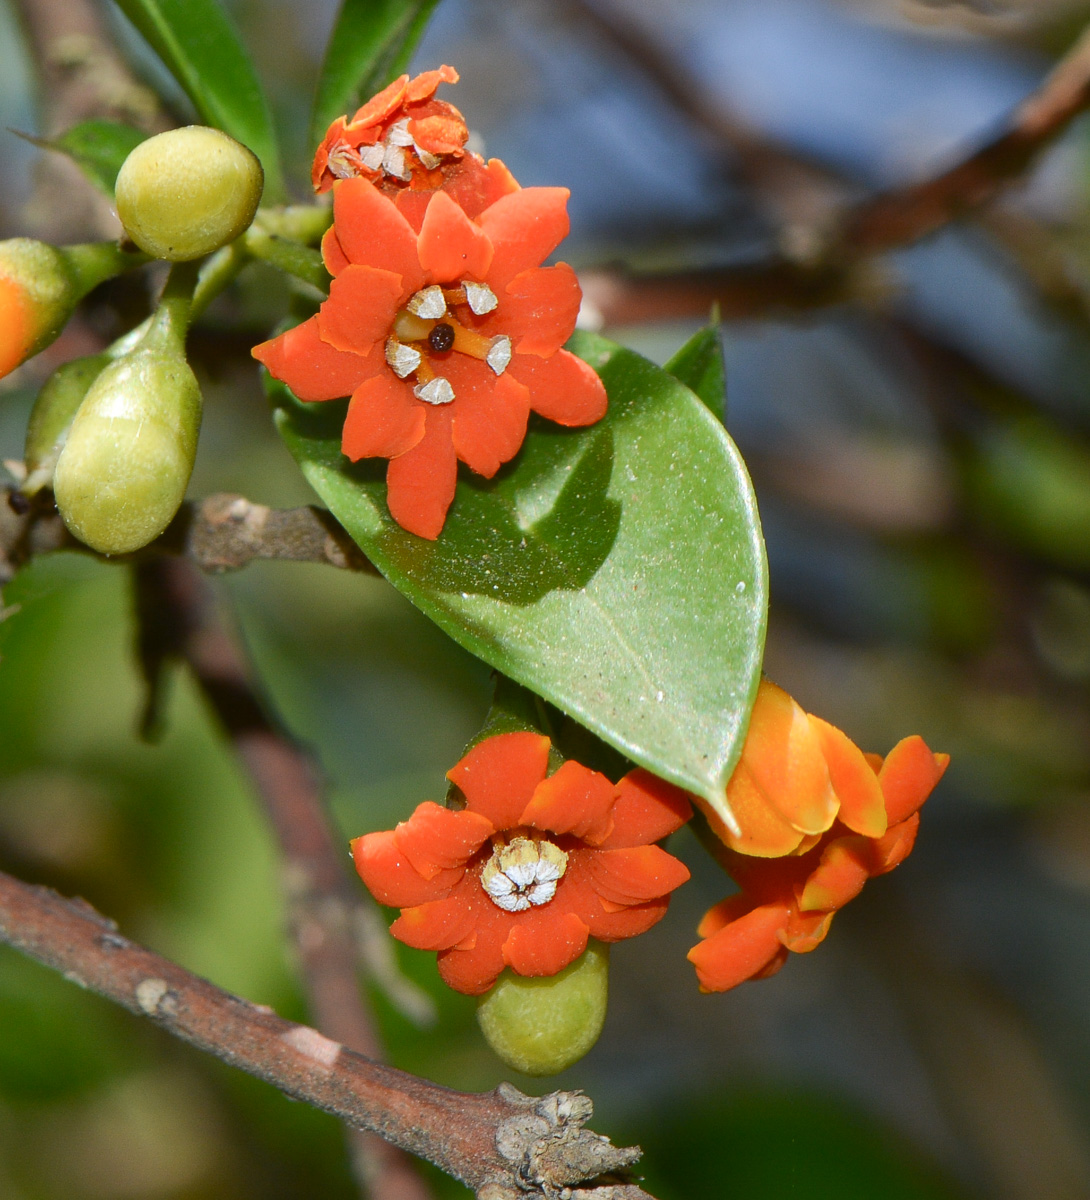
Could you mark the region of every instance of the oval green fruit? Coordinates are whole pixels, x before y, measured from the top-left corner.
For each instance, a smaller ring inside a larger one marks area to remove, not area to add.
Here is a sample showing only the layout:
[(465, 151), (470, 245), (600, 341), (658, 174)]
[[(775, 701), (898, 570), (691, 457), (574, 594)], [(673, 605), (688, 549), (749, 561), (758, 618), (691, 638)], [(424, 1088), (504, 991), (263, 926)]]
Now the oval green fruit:
[(547, 977), (524, 977), (506, 969), (491, 990), (478, 1000), (477, 1019), (492, 1050), (509, 1066), (531, 1076), (553, 1075), (582, 1058), (598, 1040), (604, 1021), (607, 1006), (609, 947), (592, 940), (581, 957), (558, 974)]
[(105, 554), (121, 554), (138, 550), (164, 531), (182, 503), (194, 462), (201, 418), (201, 394), (193, 373), (182, 355), (148, 348), (134, 351), (108, 366), (92, 384), (71, 426), (55, 470), (54, 487), (58, 508), (69, 530), (84, 543)]
[(130, 239), (149, 255), (172, 261), (186, 261), (204, 256), (238, 237), (250, 225), (261, 197), (264, 176), (259, 161), (250, 150), (220, 130), (201, 126), (191, 126), (164, 132), (142, 142), (128, 155), (117, 177), (115, 193), (118, 215)]

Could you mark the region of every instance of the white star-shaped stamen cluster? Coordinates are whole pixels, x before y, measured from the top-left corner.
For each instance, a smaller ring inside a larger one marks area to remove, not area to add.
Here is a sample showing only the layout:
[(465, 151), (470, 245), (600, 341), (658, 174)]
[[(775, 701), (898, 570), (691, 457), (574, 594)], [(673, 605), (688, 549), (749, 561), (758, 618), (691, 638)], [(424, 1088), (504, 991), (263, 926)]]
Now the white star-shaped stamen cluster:
[(548, 840), (536, 841), (523, 837), (516, 837), (510, 843), (496, 847), (491, 857), (482, 870), (481, 882), (488, 896), (498, 907), (508, 912), (518, 912), (548, 903), (556, 893), (559, 882), (565, 874), (568, 855)]

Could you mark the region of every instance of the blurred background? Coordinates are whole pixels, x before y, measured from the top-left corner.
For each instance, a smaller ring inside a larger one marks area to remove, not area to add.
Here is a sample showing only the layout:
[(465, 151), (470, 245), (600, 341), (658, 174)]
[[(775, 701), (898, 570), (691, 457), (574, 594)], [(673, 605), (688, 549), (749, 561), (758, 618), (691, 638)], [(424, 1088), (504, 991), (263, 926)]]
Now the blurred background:
[[(912, 731), (953, 757), (910, 861), (840, 914), (826, 943), (770, 980), (703, 997), (683, 956), (702, 911), (724, 893), (723, 879), (684, 831), (675, 844), (695, 874), (652, 934), (614, 950), (611, 1009), (600, 1045), (559, 1081), (592, 1094), (599, 1131), (644, 1145), (647, 1188), (663, 1200), (970, 1200), (1080, 1200), (1090, 1193), (1090, 125), (1078, 121), (1019, 185), (976, 217), (875, 261), (825, 303), (736, 306), (723, 326), (728, 378), (727, 423), (754, 475), (769, 549), (773, 604), (765, 670), (803, 703), (879, 753)], [(586, 275), (588, 322), (661, 362), (703, 323), (706, 274), (755, 268), (780, 254), (804, 263), (843, 204), (943, 169), (992, 135), (1090, 21), (1086, 0), (441, 0), (414, 64), (456, 64), (463, 82), (448, 91), (489, 153), (503, 158), (523, 183), (571, 187), (572, 236), (563, 253)], [(151, 747), (135, 736), (141, 704), (126, 569), (63, 553), (35, 562), (3, 594), (15, 611), (0, 626), (0, 868), (87, 898), (131, 935), (237, 993), (304, 1020), (295, 968), (285, 944), (275, 850), (255, 801), (190, 679), (174, 677), (163, 740)], [(0, 948), (0, 1196), (10, 1200), (282, 1200), (356, 1195), (336, 1122), (200, 1055), (8, 950)], [(389, 825), (444, 788), (443, 773), (478, 727), (489, 701), (489, 673), (381, 582), (316, 566), (262, 563), (215, 584), (246, 639), (273, 708), (320, 762), (344, 838)], [(248, 348), (267, 333), (276, 278), (252, 268), (191, 339), (207, 401), (193, 495), (229, 490), (281, 507), (313, 499), (270, 424)], [(231, 7), (272, 94), (299, 198), (305, 196), (309, 96), (335, 9), (329, 1), (237, 0)], [(422, 1028), (375, 989), (372, 996), (392, 1062), (459, 1088), (487, 1088), (508, 1076), (478, 1036), (471, 1000), (442, 988), (431, 956), (398, 948), (402, 970), (431, 997), (436, 1020)], [(77, 240), (111, 234), (110, 213), (57, 193), (48, 154), (0, 132), (0, 232)], [(146, 298), (126, 284), (100, 289), (56, 346), (0, 385), (0, 458), (21, 459), (26, 416), (38, 385), (57, 363), (123, 331)], [(42, 93), (13, 0), (0, 0), (0, 129), (42, 132)], [(183, 121), (187, 108), (116, 11), (108, 14), (127, 56)], [(671, 281), (626, 310), (619, 268)], [(437, 1196), (468, 1192), (432, 1172)]]

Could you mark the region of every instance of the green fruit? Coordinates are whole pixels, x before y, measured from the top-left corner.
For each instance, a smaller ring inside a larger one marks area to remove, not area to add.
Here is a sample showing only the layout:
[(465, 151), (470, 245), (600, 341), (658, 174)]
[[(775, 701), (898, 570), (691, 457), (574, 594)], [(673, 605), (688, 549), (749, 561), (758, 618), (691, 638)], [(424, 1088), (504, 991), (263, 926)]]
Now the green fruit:
[(32, 495), (50, 482), (57, 459), (62, 449), (72, 422), (89, 389), (111, 360), (105, 353), (73, 360), (59, 367), (41, 388), (31, 411), (27, 429), (24, 456), (28, 476), (21, 489), (26, 495)]
[(492, 989), (478, 1001), (477, 1018), (486, 1039), (496, 1054), (509, 1066), (531, 1076), (553, 1075), (582, 1058), (598, 1040), (604, 1021), (607, 1006), (609, 947), (592, 940), (581, 957), (558, 974), (547, 977), (523, 977), (506, 969)]
[(91, 386), (74, 420), (56, 466), (54, 485), (57, 505), (71, 533), (90, 547), (108, 555), (137, 551), (165, 530), (182, 502), (194, 462), (201, 416), (201, 396), (195, 376), (181, 354), (154, 347), (141, 347), (108, 366)]
[(251, 223), (261, 197), (264, 176), (259, 161), (250, 150), (221, 131), (204, 126), (190, 126), (161, 133), (141, 143), (128, 155), (117, 177), (115, 192), (118, 215), (132, 241), (151, 256), (172, 261), (186, 261), (204, 256), (238, 237)]

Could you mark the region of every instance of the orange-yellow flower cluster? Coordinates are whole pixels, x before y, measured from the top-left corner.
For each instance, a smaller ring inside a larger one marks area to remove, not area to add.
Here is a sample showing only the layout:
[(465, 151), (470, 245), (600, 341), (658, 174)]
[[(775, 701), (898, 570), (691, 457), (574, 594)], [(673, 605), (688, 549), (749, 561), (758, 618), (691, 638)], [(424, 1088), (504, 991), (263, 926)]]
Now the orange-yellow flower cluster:
[(781, 968), (790, 952), (812, 951), (825, 938), (835, 912), (859, 893), (868, 878), (891, 871), (912, 851), (919, 823), (918, 810), (946, 769), (949, 756), (932, 753), (918, 735), (901, 740), (886, 758), (864, 754), (840, 730), (805, 712), (782, 690), (763, 680), (741, 759), (726, 792), (742, 833), (733, 833), (714, 817), (711, 824), (725, 845), (716, 856), (742, 890), (710, 909), (697, 929), (703, 940), (688, 953), (704, 991), (724, 991), (745, 980), (767, 977)]

